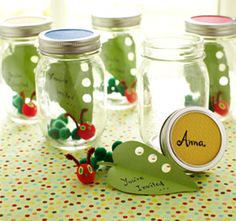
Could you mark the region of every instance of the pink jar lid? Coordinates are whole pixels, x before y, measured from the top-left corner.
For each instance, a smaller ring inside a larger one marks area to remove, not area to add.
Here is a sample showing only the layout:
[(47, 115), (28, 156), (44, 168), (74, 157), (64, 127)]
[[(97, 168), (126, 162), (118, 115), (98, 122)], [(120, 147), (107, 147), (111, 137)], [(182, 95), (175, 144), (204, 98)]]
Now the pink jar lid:
[(232, 35), (236, 34), (236, 20), (232, 18), (227, 16), (215, 15), (199, 15), (197, 16), (193, 16), (187, 20), (185, 22), (185, 28), (187, 32), (189, 32), (205, 36), (223, 36)]
[(191, 19), (197, 22), (213, 24), (221, 24), (232, 23), (234, 21), (231, 17), (215, 15), (202, 15), (200, 16), (195, 16), (191, 17)]

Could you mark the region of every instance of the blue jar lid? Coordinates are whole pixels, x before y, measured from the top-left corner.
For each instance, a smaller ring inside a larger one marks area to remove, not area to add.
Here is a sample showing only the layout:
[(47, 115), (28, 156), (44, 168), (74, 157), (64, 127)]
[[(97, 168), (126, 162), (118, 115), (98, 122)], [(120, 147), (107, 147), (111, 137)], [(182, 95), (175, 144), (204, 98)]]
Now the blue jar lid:
[(39, 49), (41, 53), (54, 54), (80, 54), (92, 52), (98, 50), (100, 47), (100, 35), (91, 30), (83, 29), (54, 29), (52, 30), (45, 31), (39, 34)]

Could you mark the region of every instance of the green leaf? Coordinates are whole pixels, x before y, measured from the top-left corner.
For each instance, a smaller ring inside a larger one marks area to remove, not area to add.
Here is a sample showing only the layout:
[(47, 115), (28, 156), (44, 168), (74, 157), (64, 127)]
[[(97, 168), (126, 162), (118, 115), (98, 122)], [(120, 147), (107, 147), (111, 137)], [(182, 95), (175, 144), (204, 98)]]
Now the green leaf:
[[(117, 79), (120, 81), (124, 81), (125, 82), (127, 87), (129, 87), (136, 81), (136, 77), (132, 75), (131, 74), (131, 69), (136, 68), (136, 54), (135, 43), (132, 37), (128, 34), (119, 34), (119, 35), (111, 39), (110, 39), (102, 45), (101, 56), (104, 63), (107, 71)], [(133, 57), (132, 61), (128, 59), (128, 54), (130, 53)], [(128, 41), (128, 46), (124, 43)]]
[[(58, 102), (65, 112), (70, 113), (76, 120), (80, 124), (82, 120), (85, 121), (92, 122), (93, 102), (93, 83), (94, 81), (92, 71), (91, 64), (87, 62), (82, 63), (78, 61), (62, 61), (50, 65), (50, 69), (46, 72), (46, 88), (48, 92), (51, 99)], [(90, 96), (91, 102), (84, 101), (83, 98), (84, 94)], [(89, 110), (83, 114), (83, 119), (80, 119), (81, 110), (85, 108)], [(82, 85), (82, 81), (85, 79), (88, 83), (86, 87)], [(81, 66), (82, 65), (88, 66), (87, 67), (86, 71), (82, 71)]]
[[(210, 100), (209, 98), (210, 105), (209, 103), (210, 109), (212, 109), (213, 111), (212, 102), (211, 104), (212, 99), (211, 99), (214, 95), (215, 99), (220, 91), (222, 94), (220, 98), (222, 100), (227, 101), (228, 104), (230, 104), (230, 82), (229, 71), (229, 67), (227, 63), (227, 59), (225, 55), (224, 49), (220, 44), (216, 43), (210, 43), (212, 42), (208, 43), (205, 43), (205, 52), (206, 56), (204, 61), (207, 67), (209, 76), (210, 86)], [(222, 76), (226, 77), (228, 80), (228, 84), (226, 85), (220, 85), (219, 81)], [(220, 65), (225, 65), (225, 69), (223, 70), (219, 70)], [(220, 53), (221, 57), (217, 58), (217, 53)]]
[[(205, 86), (206, 84), (204, 74), (203, 76), (201, 67), (198, 62), (193, 63), (193, 62), (189, 63), (186, 63), (184, 66), (184, 73), (186, 80), (189, 84), (189, 87), (192, 95), (190, 95), (191, 94), (186, 94), (185, 99), (185, 106), (205, 106), (206, 98), (206, 91), (207, 93), (209, 92), (205, 90)], [(193, 98), (192, 94), (197, 96), (194, 98)]]
[(199, 190), (196, 185), (178, 166), (173, 163), (167, 158), (152, 148), (142, 143), (135, 141), (128, 141), (117, 146), (113, 153), (113, 157), (114, 165), (109, 169), (108, 174), (107, 180), (109, 184), (121, 191), (129, 193), (140, 194), (161, 194), (183, 192), (190, 192)]
[[(19, 94), (23, 91), (26, 97), (30, 97), (35, 90), (35, 83), (34, 70), (37, 64), (38, 55), (37, 50), (33, 45), (16, 45), (15, 47), (11, 49), (11, 54), (3, 58), (2, 65), (2, 75), (7, 85), (8, 84), (11, 88), (11, 89)], [(33, 60), (34, 62), (31, 61)]]

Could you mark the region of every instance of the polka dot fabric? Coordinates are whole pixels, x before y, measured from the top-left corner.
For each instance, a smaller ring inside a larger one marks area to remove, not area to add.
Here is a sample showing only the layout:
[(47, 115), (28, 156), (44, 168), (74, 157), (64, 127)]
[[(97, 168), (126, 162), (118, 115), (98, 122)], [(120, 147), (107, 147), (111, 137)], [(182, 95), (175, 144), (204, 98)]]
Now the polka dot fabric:
[[(115, 220), (119, 221), (130, 220), (149, 220), (153, 221), (184, 220), (190, 221), (199, 220), (213, 220), (230, 221), (236, 220), (236, 157), (235, 153), (236, 135), (236, 124), (230, 121), (225, 123), (228, 133), (228, 140), (227, 151), (222, 161), (213, 169), (208, 172), (190, 175), (200, 188), (199, 192), (146, 196), (142, 196), (123, 193), (109, 186), (106, 182), (106, 168), (97, 172), (94, 184), (84, 185), (78, 181), (75, 174), (76, 168), (72, 162), (67, 160), (64, 156), (65, 152), (49, 146), (43, 137), (38, 126), (20, 126), (7, 121), (1, 123), (0, 153), (0, 172), (1, 176), (0, 189), (0, 220), (14, 221), (29, 220), (39, 220), (43, 221), (52, 220), (62, 221), (89, 220), (93, 221), (98, 220)], [(136, 111), (110, 112), (109, 120), (105, 131), (100, 141), (98, 141), (97, 146), (105, 146), (109, 151), (113, 142), (117, 140), (127, 141), (130, 140), (139, 140)], [(84, 151), (73, 154), (79, 159), (85, 156), (87, 152)]]

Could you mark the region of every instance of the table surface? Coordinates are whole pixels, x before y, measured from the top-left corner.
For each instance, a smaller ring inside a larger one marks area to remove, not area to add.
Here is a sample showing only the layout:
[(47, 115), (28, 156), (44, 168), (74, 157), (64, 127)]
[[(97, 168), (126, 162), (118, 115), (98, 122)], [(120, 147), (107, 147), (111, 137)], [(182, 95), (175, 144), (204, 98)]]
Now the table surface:
[[(0, 137), (0, 172), (1, 176), (0, 189), (0, 220), (36, 220), (58, 220), (56, 221), (74, 220), (162, 220), (166, 221), (171, 220), (223, 220), (227, 221), (236, 220), (236, 124), (232, 121), (225, 122), (228, 135), (228, 140), (227, 151), (223, 159), (216, 167), (205, 173), (194, 174), (192, 178), (200, 188), (199, 192), (145, 196), (129, 194), (118, 191), (107, 184), (106, 179), (106, 171), (101, 171), (96, 174), (95, 183), (90, 185), (84, 185), (79, 182), (75, 174), (76, 168), (72, 162), (65, 159), (64, 155), (65, 151), (54, 148), (47, 144), (41, 133), (40, 129), (38, 125), (17, 125), (6, 119), (1, 122)], [(108, 121), (106, 128), (102, 137), (98, 142), (96, 146), (103, 146), (110, 150), (113, 142), (117, 140), (127, 141), (130, 140), (140, 140), (137, 124), (137, 113), (134, 109), (129, 111), (109, 112)], [(85, 151), (81, 151), (74, 154), (79, 160), (86, 155)]]

